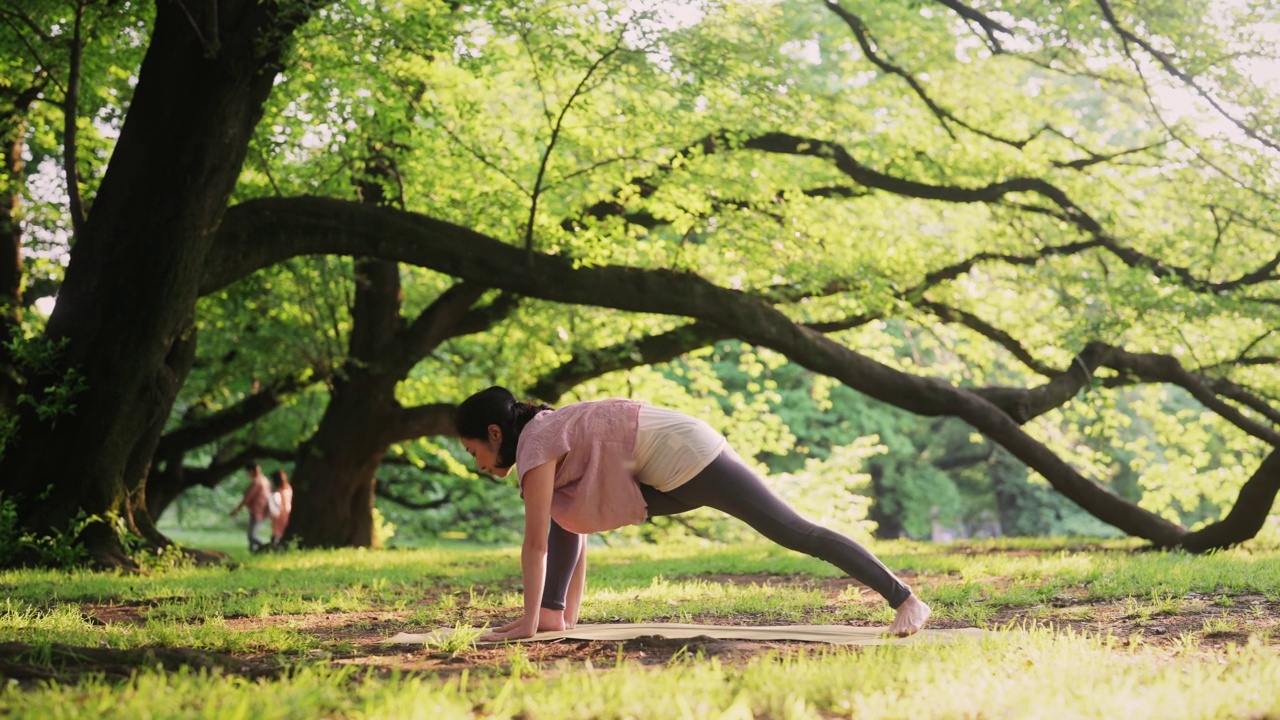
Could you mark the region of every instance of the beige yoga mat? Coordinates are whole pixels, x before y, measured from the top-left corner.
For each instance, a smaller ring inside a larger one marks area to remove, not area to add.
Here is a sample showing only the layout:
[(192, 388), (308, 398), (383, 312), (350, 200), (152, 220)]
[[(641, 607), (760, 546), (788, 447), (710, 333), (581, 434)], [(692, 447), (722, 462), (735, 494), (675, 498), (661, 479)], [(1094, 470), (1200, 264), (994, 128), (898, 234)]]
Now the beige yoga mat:
[[(541, 633), (516, 642), (546, 641), (564, 639), (612, 641), (628, 640), (646, 636), (655, 636), (672, 639), (707, 637), (719, 639), (769, 641), (798, 641), (853, 645), (873, 645), (949, 641), (965, 638), (981, 638), (985, 631), (975, 628), (953, 629), (925, 629), (907, 638), (886, 637), (884, 627), (857, 627), (833, 625), (732, 626), (668, 623), (636, 623), (632, 624), (599, 624), (583, 625), (571, 630)], [(385, 643), (421, 645), (430, 642), (440, 642), (446, 639), (455, 631), (451, 628), (444, 628), (425, 633), (401, 633), (389, 639)]]

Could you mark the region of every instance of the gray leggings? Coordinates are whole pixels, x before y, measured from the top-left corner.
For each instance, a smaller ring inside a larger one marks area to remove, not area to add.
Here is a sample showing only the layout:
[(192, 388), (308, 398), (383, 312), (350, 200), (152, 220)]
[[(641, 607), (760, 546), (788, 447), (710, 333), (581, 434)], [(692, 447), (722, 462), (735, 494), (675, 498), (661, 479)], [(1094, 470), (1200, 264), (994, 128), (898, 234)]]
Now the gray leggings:
[[(668, 492), (658, 491), (647, 485), (640, 485), (650, 517), (677, 514), (705, 506), (714, 508), (743, 521), (769, 539), (785, 547), (826, 561), (882, 595), (895, 609), (911, 595), (911, 590), (863, 546), (850, 538), (804, 519), (768, 488), (752, 470), (731, 454), (723, 453), (690, 481)], [(563, 609), (572, 572), (582, 549), (583, 536), (565, 530), (552, 520), (549, 534), (546, 582), (542, 602), (544, 608)]]

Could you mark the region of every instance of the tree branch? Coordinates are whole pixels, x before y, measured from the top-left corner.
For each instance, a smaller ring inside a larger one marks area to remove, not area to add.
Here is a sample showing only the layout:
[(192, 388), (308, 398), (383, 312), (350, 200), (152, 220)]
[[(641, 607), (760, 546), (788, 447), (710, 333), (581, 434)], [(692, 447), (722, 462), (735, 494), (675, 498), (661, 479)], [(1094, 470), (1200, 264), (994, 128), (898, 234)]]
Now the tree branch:
[(667, 332), (638, 339), (623, 341), (607, 347), (575, 352), (571, 359), (537, 381), (526, 393), (531, 397), (553, 403), (569, 390), (587, 380), (616, 370), (668, 362), (692, 350), (733, 336), (715, 324), (698, 321)]
[(566, 116), (578, 97), (586, 92), (587, 84), (595, 73), (608, 59), (621, 50), (625, 31), (625, 27), (617, 36), (614, 47), (605, 52), (591, 64), (561, 109), (556, 119), (547, 145), (540, 162), (538, 172), (531, 193), (530, 210), (525, 232), (524, 245), (527, 254), (532, 254), (534, 247), (534, 232), (538, 201), (543, 188), (543, 179), (552, 153), (560, 136)]
[(606, 265), (577, 268), (570, 258), (525, 252), (460, 226), (414, 214), (321, 198), (262, 198), (231, 207), (219, 228), (217, 241), (205, 264), (204, 291), (212, 290), (250, 270), (298, 254), (357, 254), (377, 256), (421, 265), (474, 282), (490, 282), (511, 292), (558, 302), (606, 306), (624, 310), (691, 317), (717, 324), (747, 342), (779, 351), (804, 367), (840, 380), (860, 392), (918, 414), (958, 416), (1000, 444), (1086, 510), (1126, 532), (1163, 546), (1178, 544), (1186, 530), (1119, 497), (1084, 476), (1019, 427), (1010, 416), (978, 394), (938, 380), (903, 373), (797, 325), (769, 304), (740, 292), (718, 287), (694, 274)]
[(455, 436), (453, 417), (456, 406), (450, 403), (435, 403), (407, 408), (401, 408), (390, 429), (388, 438), (390, 442), (400, 442), (430, 436)]
[(379, 353), (378, 363), (384, 367), (384, 371), (397, 377), (402, 377), (425, 356), (447, 338), (455, 336), (457, 326), (467, 317), (472, 305), (489, 289), (482, 284), (464, 281), (456, 284), (442, 293), (409, 325), (401, 330), (391, 342), (385, 352)]
[(167, 433), (161, 438), (155, 452), (157, 458), (179, 457), (186, 452), (210, 443), (266, 415), (278, 407), (285, 398), (322, 380), (323, 376), (314, 374), (306, 378), (300, 375), (281, 380), (216, 413), (194, 419)]
[(1280, 145), (1269, 137), (1260, 133), (1253, 127), (1237, 118), (1225, 109), (1216, 98), (1198, 83), (1195, 78), (1179, 68), (1172, 58), (1155, 48), (1152, 44), (1121, 25), (1114, 13), (1108, 0), (1095, 0), (1107, 21), (1124, 42), (1126, 55), (1136, 64), (1128, 47), (1130, 43), (1138, 45), (1159, 63), (1167, 73), (1178, 79), (1193, 90), (1217, 112), (1253, 140), (1273, 150), (1280, 151)]
[(77, 126), (82, 57), (84, 42), (82, 35), (83, 18), (86, 5), (85, 0), (80, 0), (76, 6), (73, 35), (69, 41), (69, 66), (67, 86), (63, 101), (64, 129), (64, 170), (66, 177), (69, 202), (68, 211), (72, 221), (74, 237), (82, 237), (86, 217), (80, 187), (77, 159), (78, 155)]
[[(1012, 140), (975, 127), (957, 117), (954, 113), (940, 106), (934, 101), (915, 77), (907, 70), (883, 58), (876, 52), (874, 40), (864, 22), (856, 15), (846, 10), (835, 0), (826, 0), (826, 7), (843, 20), (853, 33), (863, 53), (869, 61), (885, 72), (900, 77), (926, 106), (952, 140), (958, 140), (950, 127), (951, 122), (988, 139), (1020, 149), (1036, 138), (1043, 129), (1022, 140)], [(970, 11), (971, 14), (980, 16), (976, 12)]]

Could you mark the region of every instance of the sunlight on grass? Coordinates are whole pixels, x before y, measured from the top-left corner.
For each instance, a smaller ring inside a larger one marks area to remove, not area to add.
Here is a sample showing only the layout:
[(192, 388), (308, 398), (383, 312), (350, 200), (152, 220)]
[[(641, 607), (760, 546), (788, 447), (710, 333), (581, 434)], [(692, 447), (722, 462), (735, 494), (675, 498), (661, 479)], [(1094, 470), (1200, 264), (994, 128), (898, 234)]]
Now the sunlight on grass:
[(1280, 657), (1257, 643), (1231, 649), (1222, 661), (1195, 657), (1192, 638), (1178, 661), (1149, 652), (1135, 652), (1108, 639), (1039, 629), (998, 633), (983, 641), (839, 650), (803, 655), (762, 654), (738, 667), (685, 655), (658, 669), (623, 660), (608, 670), (561, 662), (549, 671), (535, 666), (521, 648), (509, 651), (507, 674), (441, 677), (364, 674), (350, 668), (303, 667), (272, 683), (252, 682), (205, 673), (144, 671), (124, 685), (91, 679), (70, 693), (56, 683), (0, 693), (0, 707), (15, 716), (76, 717), (88, 710), (103, 719), (212, 717), (297, 718), (320, 717), (425, 719), (538, 717), (542, 718), (725, 717), (800, 718), (842, 716), (865, 718), (975, 717), (1061, 718), (1066, 713), (1078, 718), (1260, 717), (1280, 713)]
[(702, 580), (674, 581), (659, 577), (651, 579), (647, 588), (603, 589), (591, 593), (589, 606), (584, 606), (584, 621), (604, 621), (643, 622), (655, 620), (687, 620), (695, 615), (720, 614), (731, 616), (746, 615), (768, 620), (784, 621), (797, 619), (804, 611), (823, 607), (826, 598), (818, 591), (797, 588), (708, 582)]
[[(135, 718), (544, 718), (1077, 717), (1082, 718), (1255, 717), (1280, 716), (1280, 656), (1273, 640), (1280, 571), (1275, 554), (1240, 549), (1206, 556), (1153, 552), (1133, 553), (1121, 543), (1089, 549), (1007, 541), (946, 546), (901, 542), (877, 544), (876, 551), (933, 605), (938, 622), (1000, 629), (981, 641), (760, 655), (728, 664), (689, 651), (656, 668), (623, 658), (595, 664), (538, 661), (539, 645), (477, 650), (471, 635), (411, 651), (415, 657), (451, 656), (476, 668), (440, 675), (365, 671), (329, 664), (330, 653), (366, 653), (349, 638), (304, 632), (313, 616), (353, 614), (340, 628), (378, 628), (363, 614), (378, 610), (387, 630), (482, 626), (520, 613), (519, 549), (454, 545), (387, 552), (340, 550), (249, 556), (233, 567), (171, 568), (135, 575), (25, 570), (0, 573), (7, 599), (0, 608), (0, 642), (23, 642), (22, 662), (53, 667), (80, 648), (193, 648), (263, 661), (282, 675), (253, 681), (212, 671), (163, 673), (141, 668), (129, 682), (90, 676), (68, 683), (11, 684), (0, 693), (0, 716)], [(823, 563), (764, 543), (724, 546), (691, 544), (593, 549), (583, 622), (701, 621), (746, 624), (824, 622), (887, 625), (893, 611), (861, 586), (826, 583), (840, 574)], [(1081, 634), (1065, 622), (1105, 629), (1118, 618), (1135, 633), (1125, 640)]]
[(451, 631), (439, 638), (428, 638), (424, 643), (424, 647), (428, 652), (445, 654), (451, 657), (455, 657), (467, 650), (475, 650), (477, 640), (488, 631), (484, 628), (474, 628), (459, 624), (454, 626)]

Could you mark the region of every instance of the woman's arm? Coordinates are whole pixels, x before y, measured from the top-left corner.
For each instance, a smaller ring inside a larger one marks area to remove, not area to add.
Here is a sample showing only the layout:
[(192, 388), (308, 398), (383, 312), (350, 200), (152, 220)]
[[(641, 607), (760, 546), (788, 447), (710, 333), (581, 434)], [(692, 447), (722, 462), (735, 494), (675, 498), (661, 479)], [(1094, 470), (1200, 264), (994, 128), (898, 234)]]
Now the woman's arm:
[(518, 620), (481, 639), (490, 640), (517, 639), (531, 637), (536, 633), (546, 572), (547, 536), (550, 519), (551, 500), (554, 487), (555, 462), (548, 462), (525, 473), (522, 480), (525, 509), (525, 528), (521, 556), (521, 565), (524, 601), (524, 615)]
[(564, 618), (566, 630), (576, 627), (581, 601), (584, 593), (587, 556), (588, 537), (584, 536), (581, 542), (580, 553), (571, 578), (566, 599), (566, 605)]

